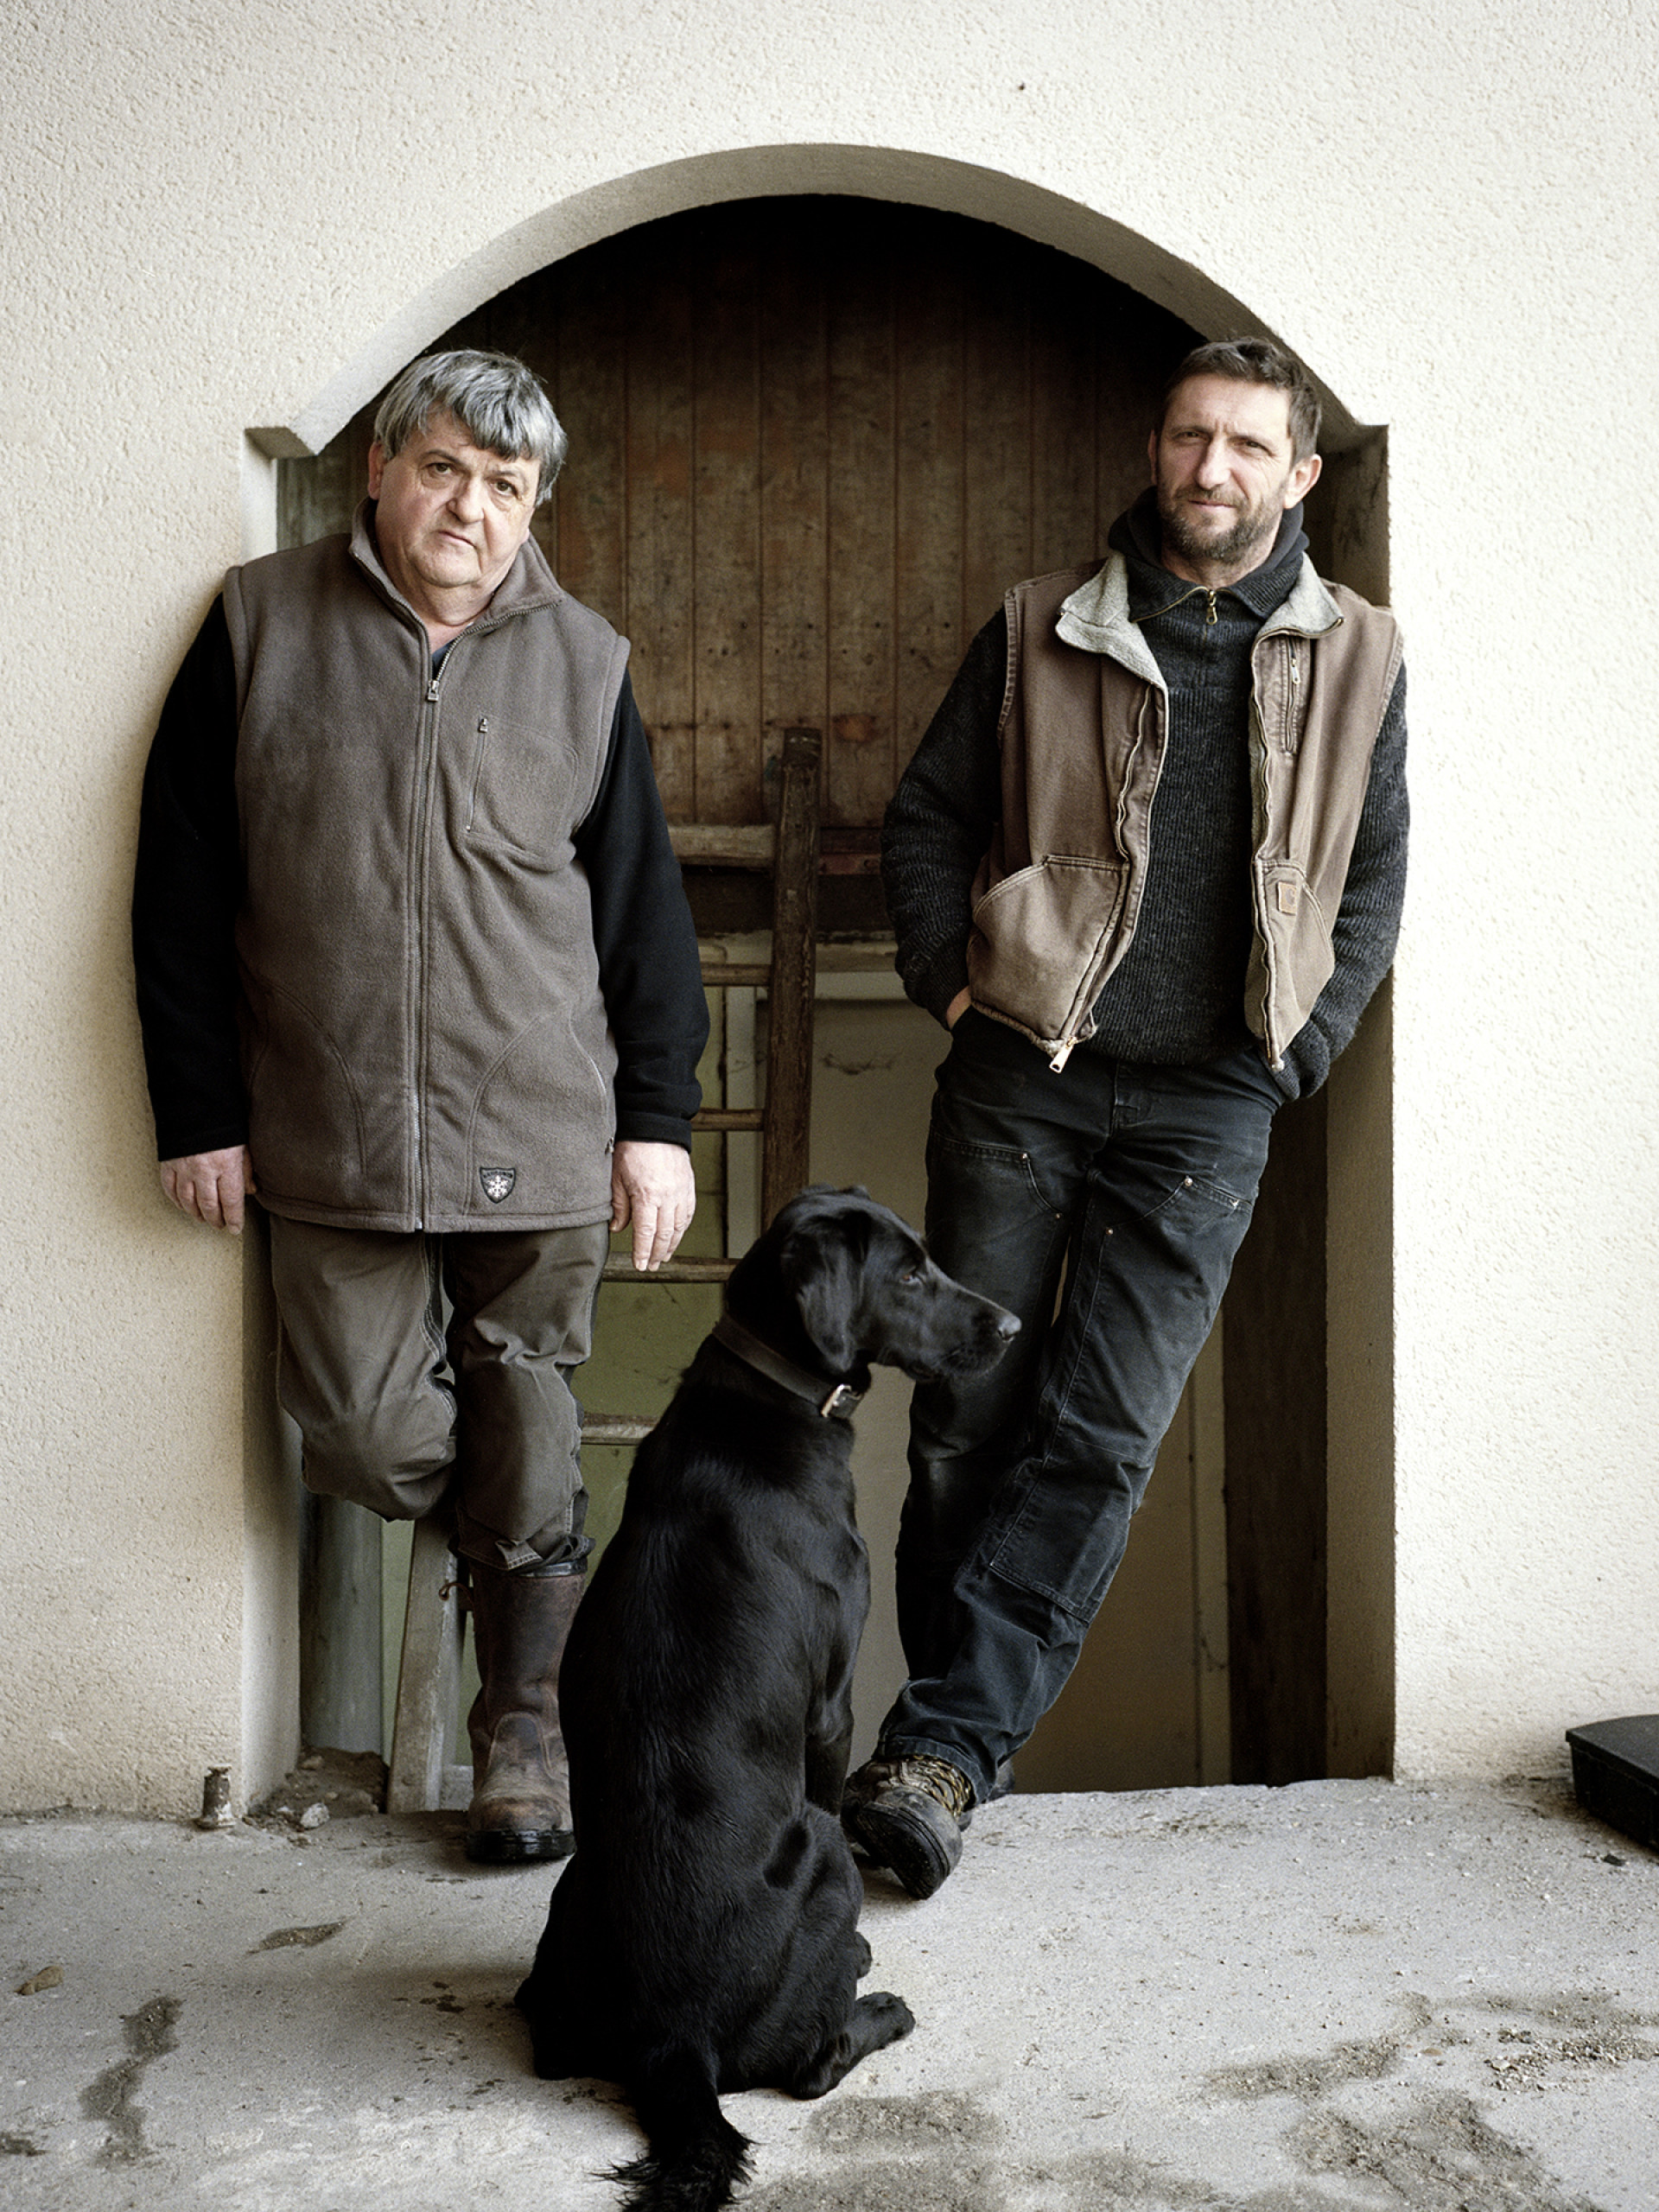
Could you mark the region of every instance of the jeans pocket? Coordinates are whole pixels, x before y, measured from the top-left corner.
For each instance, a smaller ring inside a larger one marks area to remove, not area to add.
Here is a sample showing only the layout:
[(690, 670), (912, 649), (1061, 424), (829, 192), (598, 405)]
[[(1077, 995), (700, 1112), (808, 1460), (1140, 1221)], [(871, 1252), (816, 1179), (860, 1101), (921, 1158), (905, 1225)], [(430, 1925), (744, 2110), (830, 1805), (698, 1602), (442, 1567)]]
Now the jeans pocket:
[(930, 1134), (925, 1155), (930, 1189), (946, 1188), (959, 1200), (970, 1192), (977, 1196), (993, 1191), (999, 1209), (1010, 1203), (1049, 1217), (1060, 1211), (1052, 1196), (1043, 1189), (1030, 1153), (1016, 1146), (993, 1143), (951, 1134), (936, 1127)]
[(1056, 1471), (1038, 1464), (1016, 1478), (1017, 1491), (1004, 1502), (1001, 1533), (989, 1558), (990, 1571), (1000, 1580), (1042, 1599), (1086, 1628), (1097, 1611), (1126, 1548), (1130, 1525), (1151, 1470), (1111, 1469), (1101, 1481), (1084, 1481), (1079, 1470), (1069, 1469), (1057, 1478)]
[[(927, 1147), (926, 1239), (934, 1257), (949, 1274), (1018, 1314), (1026, 1332), (1019, 1350), (1025, 1356), (1037, 1344), (1048, 1319), (1066, 1236), (1066, 1217), (1039, 1182), (1033, 1156), (1023, 1147), (969, 1138), (941, 1126), (937, 1116)], [(997, 1373), (1023, 1362), (1000, 1362)]]
[(1210, 1177), (1186, 1175), (1160, 1201), (1147, 1210), (1141, 1219), (1172, 1235), (1205, 1235), (1219, 1224), (1238, 1220), (1241, 1234), (1253, 1206), (1255, 1183), (1247, 1190), (1235, 1190)]

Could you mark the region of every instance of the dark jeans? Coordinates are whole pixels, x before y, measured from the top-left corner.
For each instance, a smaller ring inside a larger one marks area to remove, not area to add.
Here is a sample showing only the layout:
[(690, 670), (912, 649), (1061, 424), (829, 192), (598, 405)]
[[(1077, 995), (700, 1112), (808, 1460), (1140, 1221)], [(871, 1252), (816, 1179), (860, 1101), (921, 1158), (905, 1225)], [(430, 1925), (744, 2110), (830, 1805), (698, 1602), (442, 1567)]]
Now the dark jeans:
[(882, 1756), (932, 1752), (963, 1770), (980, 1799), (1061, 1691), (1119, 1562), (1160, 1444), (1211, 1325), (1250, 1214), (1281, 1093), (1254, 1046), (1190, 1069), (1135, 1065), (1077, 1052), (1057, 1077), (1042, 1054), (1012, 1031), (970, 1011), (958, 1024), (938, 1077), (928, 1147), (927, 1239), (944, 1268), (1020, 1314), (1023, 1331), (1001, 1364), (982, 1378), (917, 1387), (912, 1404), (909, 1486), (898, 1548), (898, 1616), (911, 1678), (882, 1726)]

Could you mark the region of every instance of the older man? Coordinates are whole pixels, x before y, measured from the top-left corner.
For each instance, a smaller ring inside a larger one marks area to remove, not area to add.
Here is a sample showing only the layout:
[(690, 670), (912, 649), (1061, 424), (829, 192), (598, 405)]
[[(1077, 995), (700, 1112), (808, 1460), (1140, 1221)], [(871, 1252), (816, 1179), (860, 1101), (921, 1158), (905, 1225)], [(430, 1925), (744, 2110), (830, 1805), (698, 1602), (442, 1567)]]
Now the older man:
[(301, 1428), (306, 1483), (392, 1518), (443, 1514), (466, 1567), (483, 1685), (469, 1721), (476, 1773), (467, 1848), (478, 1859), (556, 1858), (572, 1845), (556, 1704), (557, 1666), (588, 1553), (570, 1370), (584, 1357), (609, 1230), (631, 1225), (635, 1267), (656, 1268), (674, 1250), (694, 1211), (689, 1135), (707, 1017), (692, 928), (626, 672), (627, 643), (559, 587), (529, 531), (564, 458), (565, 436), (534, 374), (508, 356), (465, 352), (427, 356), (400, 375), (378, 411), (365, 501), (350, 533), (232, 570), (168, 696), (146, 775), (133, 918), (139, 1003), (165, 1192), (193, 1219), (236, 1232), (254, 1191), (268, 1214), (282, 1338), (279, 1393)]
[(930, 1132), (927, 1232), (943, 1266), (1021, 1315), (1017, 1349), (987, 1380), (918, 1388), (899, 1560), (899, 1617), (911, 1679), (885, 1721), (876, 1758), (849, 1782), (843, 1815), (851, 1834), (915, 1896), (929, 1895), (956, 1866), (971, 1807), (1009, 1786), (1009, 1761), (1062, 1688), (1116, 1567), (1163, 1436), (1210, 1327), (1249, 1217), (1277, 1105), (1319, 1084), (1390, 961), (1402, 906), (1406, 847), (1404, 678), (1393, 618), (1318, 577), (1306, 555), (1300, 503), (1319, 474), (1318, 401), (1303, 372), (1274, 346), (1247, 340), (1200, 347), (1175, 370), (1149, 448), (1153, 486), (1112, 528), (1107, 563), (1020, 584), (978, 638), (900, 784), (886, 823), (885, 874), (907, 990), (951, 1030)]

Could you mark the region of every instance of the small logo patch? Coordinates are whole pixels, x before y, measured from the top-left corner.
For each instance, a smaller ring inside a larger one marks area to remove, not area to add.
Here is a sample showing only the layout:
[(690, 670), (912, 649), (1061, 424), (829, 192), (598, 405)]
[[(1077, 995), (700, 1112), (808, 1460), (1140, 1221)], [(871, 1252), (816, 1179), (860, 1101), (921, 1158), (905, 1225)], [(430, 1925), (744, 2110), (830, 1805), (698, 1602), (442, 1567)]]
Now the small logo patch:
[(480, 1170), (480, 1178), (486, 1196), (492, 1203), (499, 1204), (508, 1197), (516, 1184), (516, 1168), (486, 1167)]

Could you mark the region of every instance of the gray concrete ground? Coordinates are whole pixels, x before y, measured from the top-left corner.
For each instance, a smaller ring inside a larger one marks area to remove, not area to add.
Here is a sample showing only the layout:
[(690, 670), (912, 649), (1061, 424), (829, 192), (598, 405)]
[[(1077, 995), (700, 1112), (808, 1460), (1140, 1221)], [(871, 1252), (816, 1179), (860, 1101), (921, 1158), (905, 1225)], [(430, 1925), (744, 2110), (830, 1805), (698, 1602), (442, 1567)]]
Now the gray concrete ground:
[[(727, 2112), (758, 2144), (747, 2212), (1084, 2212), (1116, 2205), (1168, 2212), (1652, 2212), (1659, 2204), (1659, 1859), (1580, 1812), (1563, 1784), (1426, 1787), (1332, 1781), (1290, 1788), (1013, 1798), (977, 1815), (960, 1871), (933, 1901), (916, 1905), (872, 1875), (866, 1921), (880, 1986), (910, 2000), (918, 2028), (816, 2106), (760, 2094), (728, 2100)], [(499, 2205), (548, 2212), (602, 2212), (618, 2199), (603, 2171), (639, 2148), (627, 2107), (603, 2085), (538, 2083), (511, 1996), (540, 1929), (549, 1872), (470, 1868), (451, 1815), (392, 1820), (375, 1814), (300, 1831), (243, 1825), (222, 1833), (112, 1816), (68, 1815), (0, 1821), (0, 2201), (21, 2212), (225, 2211), (459, 2212)]]

